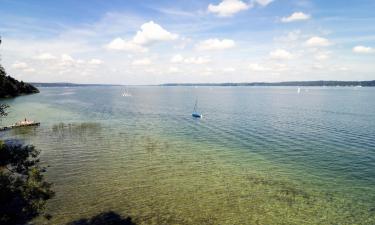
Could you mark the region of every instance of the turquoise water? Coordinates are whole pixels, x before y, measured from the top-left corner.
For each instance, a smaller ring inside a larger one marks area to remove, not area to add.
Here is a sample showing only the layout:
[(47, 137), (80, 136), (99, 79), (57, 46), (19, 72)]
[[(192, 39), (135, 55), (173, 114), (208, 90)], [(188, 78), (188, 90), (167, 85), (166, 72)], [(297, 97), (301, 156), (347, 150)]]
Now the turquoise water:
[[(79, 87), (75, 88), (42, 88), (40, 94), (1, 101), (11, 105), (10, 115), (1, 122), (7, 125), (25, 117), (41, 121), (41, 127), (17, 129), (0, 134), (5, 138), (20, 138), (42, 150), (41, 158), (44, 165), (49, 165), (47, 178), (54, 183), (56, 197), (48, 203), (47, 211), (53, 215), (52, 224), (61, 224), (110, 210), (132, 217), (139, 224), (375, 224), (375, 100), (375, 91), (370, 88), (303, 88), (299, 94), (294, 87), (261, 88), (249, 87), (129, 87), (132, 97), (122, 97), (123, 87)], [(204, 119), (192, 119), (191, 112), (197, 97), (200, 110), (204, 115)]]

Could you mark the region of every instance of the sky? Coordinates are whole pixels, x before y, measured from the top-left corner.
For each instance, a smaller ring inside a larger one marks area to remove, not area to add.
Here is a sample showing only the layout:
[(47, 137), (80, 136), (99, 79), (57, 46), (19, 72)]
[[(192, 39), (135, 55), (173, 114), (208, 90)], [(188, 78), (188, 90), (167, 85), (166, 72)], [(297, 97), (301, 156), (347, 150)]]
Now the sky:
[(268, 82), (318, 80), (375, 80), (375, 0), (191, 0), (79, 0), (50, 1), (44, 0), (0, 0), (0, 34), (3, 42), (0, 47), (1, 63), (12, 77), (30, 82), (67, 82), (135, 85), (173, 83)]

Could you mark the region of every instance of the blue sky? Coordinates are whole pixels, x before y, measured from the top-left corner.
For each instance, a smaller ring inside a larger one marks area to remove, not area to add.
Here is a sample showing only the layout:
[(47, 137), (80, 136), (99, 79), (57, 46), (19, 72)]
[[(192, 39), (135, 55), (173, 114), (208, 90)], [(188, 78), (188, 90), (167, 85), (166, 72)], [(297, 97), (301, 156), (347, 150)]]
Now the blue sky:
[(84, 1), (0, 0), (0, 34), (3, 40), (1, 48), (2, 63), (13, 77), (27, 81), (96, 83), (143, 84), (154, 84), (172, 82), (233, 82), (311, 80), (375, 80), (375, 0), (340, 1), (306, 0), (201, 0), (148, 1), (124, 0), (109, 1), (99, 0)]

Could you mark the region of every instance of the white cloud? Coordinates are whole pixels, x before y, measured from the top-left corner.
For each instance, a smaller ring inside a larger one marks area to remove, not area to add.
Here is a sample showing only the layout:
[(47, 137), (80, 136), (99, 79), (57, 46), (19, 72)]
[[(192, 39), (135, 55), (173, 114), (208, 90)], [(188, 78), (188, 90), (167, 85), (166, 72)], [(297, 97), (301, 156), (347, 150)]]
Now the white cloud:
[(149, 21), (151, 22), (146, 23), (141, 26), (141, 30), (137, 32), (133, 39), (134, 44), (145, 45), (159, 41), (170, 41), (175, 40), (179, 37), (178, 36), (177, 34), (170, 33), (170, 32), (166, 30), (158, 24), (153, 22), (154, 21)]
[(320, 70), (325, 69), (325, 66), (324, 66), (320, 64), (314, 64), (313, 66), (312, 64), (312, 69), (316, 70)]
[(24, 72), (28, 73), (35, 72), (35, 69), (30, 67), (29, 66), (27, 63), (23, 62), (16, 62), (12, 64), (12, 68), (23, 71)]
[(84, 60), (80, 59), (79, 59), (75, 62), (78, 64), (84, 64), (86, 62)]
[(179, 68), (177, 67), (171, 66), (173, 67), (169, 67), (168, 70), (169, 73), (176, 73), (180, 72)]
[(126, 41), (121, 38), (115, 38), (115, 39), (110, 42), (110, 43), (106, 45), (106, 48), (110, 50), (120, 50), (134, 52), (146, 52), (148, 51), (147, 48), (141, 46), (132, 42), (133, 41)]
[(74, 61), (73, 57), (67, 54), (62, 54), (61, 56), (61, 60), (64, 62), (73, 62)]
[(177, 40), (178, 35), (170, 32), (166, 30), (158, 24), (151, 21), (142, 25), (140, 29), (131, 40), (125, 40), (119, 37), (114, 39), (106, 45), (106, 48), (110, 50), (119, 50), (135, 52), (146, 52), (149, 50), (144, 46), (147, 45), (152, 44), (156, 42)]
[(178, 54), (177, 54), (173, 56), (170, 61), (173, 63), (180, 63), (184, 61), (184, 59), (182, 55)]
[(226, 67), (228, 68), (224, 68), (223, 71), (224, 72), (231, 73), (229, 72), (234, 72), (237, 70), (235, 68), (231, 67)]
[(24, 62), (16, 62), (12, 64), (12, 68), (16, 69), (20, 69), (23, 70), (28, 68), (28, 64)]
[(287, 65), (286, 64), (274, 63), (268, 63), (266, 62), (262, 64), (257, 63), (253, 63), (249, 64), (249, 68), (251, 71), (260, 72), (270, 72), (274, 73), (277, 72), (277, 73), (285, 71), (289, 69)]
[(353, 52), (358, 53), (375, 53), (375, 49), (371, 47), (363, 46), (356, 46), (353, 48)]
[(27, 68), (22, 71), (29, 73), (35, 72), (35, 69), (33, 68)]
[(203, 75), (207, 75), (208, 76), (213, 74), (214, 70), (212, 68), (208, 67), (207, 67), (202, 70), (204, 71), (201, 71), (202, 76)]
[(222, 2), (217, 5), (209, 4), (208, 8), (208, 12), (216, 14), (221, 17), (228, 17), (233, 15), (241, 11), (249, 9), (251, 6), (251, 5), (239, 0), (223, 0)]
[(180, 36), (179, 41), (174, 47), (176, 49), (185, 49), (188, 44), (193, 40), (189, 39), (191, 38), (181, 37)]
[(283, 17), (281, 20), (282, 22), (287, 23), (291, 22), (307, 20), (311, 18), (311, 16), (302, 12), (296, 12), (291, 15), (287, 17)]
[(210, 62), (211, 60), (207, 57), (189, 57), (185, 58), (181, 55), (180, 54), (176, 54), (171, 58), (170, 62), (175, 63), (195, 64), (206, 64)]
[(281, 72), (289, 70), (289, 69), (288, 65), (284, 64), (275, 64), (271, 67), (271, 71), (272, 70), (275, 72)]
[(50, 53), (41, 53), (41, 54), (35, 57), (35, 59), (42, 60), (51, 60), (56, 59), (56, 57)]
[(144, 58), (142, 59), (138, 59), (133, 61), (132, 64), (134, 66), (140, 66), (149, 65), (151, 64), (151, 60), (148, 58)]
[(307, 40), (305, 44), (310, 47), (326, 47), (332, 45), (332, 44), (328, 39), (316, 36), (314, 36)]
[(316, 53), (314, 57), (316, 60), (320, 60), (320, 61), (328, 59), (330, 56), (331, 52), (319, 52), (317, 53)]
[(74, 65), (75, 61), (72, 56), (71, 56), (67, 54), (62, 54), (61, 57), (61, 62), (58, 64), (63, 67), (70, 66)]
[(266, 6), (274, 1), (275, 0), (255, 0), (256, 3), (262, 6)]
[(332, 70), (335, 71), (349, 71), (350, 69), (348, 67), (344, 66), (336, 66), (338, 65), (334, 66), (330, 69)]
[(211, 60), (209, 58), (203, 57), (190, 57), (185, 59), (184, 58), (184, 63), (191, 64), (206, 64), (210, 62)]
[(145, 70), (144, 71), (148, 73), (158, 74), (159, 73), (160, 75), (160, 71), (159, 71), (154, 68), (145, 68)]
[(282, 42), (288, 44), (295, 43), (301, 38), (302, 34), (303, 33), (299, 30), (293, 30), (295, 31), (291, 31), (286, 34), (282, 36), (276, 37), (273, 39), (277, 42)]
[[(99, 65), (103, 63), (100, 59), (91, 59), (88, 63), (92, 65)], [(78, 64), (78, 61), (77, 62)]]
[(210, 39), (202, 41), (195, 47), (199, 50), (220, 50), (227, 49), (235, 47), (235, 43), (233, 40), (227, 39), (220, 40), (218, 39)]
[(250, 64), (249, 65), (249, 69), (253, 71), (258, 71), (258, 72), (262, 71), (266, 71), (269, 70), (265, 67), (257, 63), (252, 63)]
[(275, 50), (271, 52), (270, 52), (269, 56), (273, 59), (281, 59), (279, 60), (289, 59), (293, 58), (293, 55), (289, 52), (283, 49), (277, 49)]

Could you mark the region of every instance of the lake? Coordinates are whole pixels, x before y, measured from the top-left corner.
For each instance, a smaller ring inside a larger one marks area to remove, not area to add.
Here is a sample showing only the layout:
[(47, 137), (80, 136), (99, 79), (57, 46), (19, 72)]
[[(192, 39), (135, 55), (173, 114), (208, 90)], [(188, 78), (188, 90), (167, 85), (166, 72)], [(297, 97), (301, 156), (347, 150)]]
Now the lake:
[[(26, 117), (41, 122), (41, 127), (16, 129), (0, 133), (3, 139), (21, 139), (41, 150), (41, 162), (48, 167), (46, 178), (53, 183), (56, 196), (47, 203), (47, 212), (53, 215), (51, 224), (62, 224), (111, 210), (125, 216), (131, 216), (137, 224), (354, 224), (375, 224), (375, 92), (373, 88), (337, 87), (302, 88), (299, 94), (296, 87), (183, 87), (129, 86), (130, 97), (123, 97), (124, 87), (41, 88), (41, 93), (0, 101), (11, 106), (9, 116), (0, 122), (4, 125), (13, 123)], [(191, 115), (196, 99), (204, 119), (194, 119)]]

